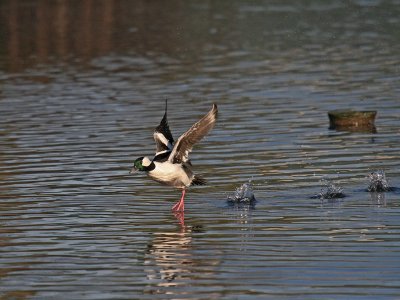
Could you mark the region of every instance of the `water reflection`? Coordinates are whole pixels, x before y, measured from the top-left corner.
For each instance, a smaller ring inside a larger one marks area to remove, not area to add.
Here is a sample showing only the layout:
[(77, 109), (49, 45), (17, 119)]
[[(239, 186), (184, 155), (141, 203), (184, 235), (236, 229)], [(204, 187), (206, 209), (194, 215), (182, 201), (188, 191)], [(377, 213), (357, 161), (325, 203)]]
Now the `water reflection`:
[[(24, 203), (20, 202), (19, 200), (21, 196), (18, 190), (11, 189), (7, 182), (14, 181), (14, 175), (12, 171), (0, 172), (0, 182), (3, 182), (0, 186), (0, 218), (1, 222), (0, 227), (0, 249), (14, 249), (19, 242), (13, 237), (24, 235), (25, 231), (13, 225), (13, 221), (16, 220), (22, 221), (23, 215), (19, 213), (24, 211)], [(0, 278), (6, 278), (16, 272), (21, 271), (28, 270), (32, 264), (28, 261), (18, 261), (15, 257), (14, 253), (6, 251), (2, 255), (2, 266), (0, 269)], [(10, 162), (5, 153), (11, 151), (16, 148), (14, 141), (5, 139), (1, 139), (2, 141), (0, 150), (0, 170), (5, 169)], [(3, 299), (10, 299), (13, 297), (20, 299), (24, 299), (34, 294), (34, 292), (26, 291), (13, 291), (5, 294)], [(0, 137), (6, 134), (9, 129), (0, 132)], [(2, 296), (0, 293), (0, 299)]]
[(231, 220), (233, 226), (238, 229), (237, 238), (237, 251), (242, 252), (248, 252), (253, 242), (255, 232), (254, 228), (253, 219), (253, 211), (255, 208), (255, 203), (246, 203), (248, 204), (240, 203), (235, 204), (229, 204), (229, 213)]
[(180, 212), (173, 212), (173, 213), (175, 217), (179, 223), (183, 231), (185, 228), (185, 215), (184, 211)]
[[(24, 257), (24, 259), (18, 259), (24, 255), (21, 250), (24, 246), (25, 242), (20, 238), (29, 236), (29, 230), (12, 225), (18, 223), (23, 223), (26, 203), (15, 201), (12, 199), (19, 199), (17, 194), (4, 193), (4, 189), (0, 189), (0, 218), (1, 219), (0, 234), (1, 261), (2, 265), (0, 269), (0, 281), (10, 281), (10, 279), (17, 274), (27, 272), (35, 265), (35, 258), (33, 254)], [(21, 286), (14, 286), (10, 288), (0, 285), (0, 299), (28, 299), (37, 294), (37, 291), (28, 289)]]
[(36, 293), (35, 291), (11, 291), (13, 292), (9, 292), (3, 293), (1, 297), (0, 298), (1, 300), (5, 299), (4, 300), (10, 299), (17, 300), (30, 299), (37, 294)]
[(255, 208), (255, 204), (237, 204), (235, 205), (230, 205), (230, 210), (233, 214), (235, 217), (234, 219), (238, 225), (244, 225), (251, 224), (252, 222), (252, 212)]
[[(28, 5), (19, 5), (18, 0), (7, 0), (0, 3), (1, 18), (5, 19), (5, 26), (0, 26), (0, 35), (7, 46), (5, 54), (7, 58), (3, 63), (7, 63), (6, 68), (9, 72), (17, 72), (33, 64), (46, 64), (51, 62), (55, 59), (72, 63), (78, 59), (79, 62), (86, 62), (93, 58), (105, 55), (115, 51), (120, 52), (126, 52), (133, 48), (140, 53), (145, 53), (150, 49), (167, 53), (175, 52), (177, 48), (181, 48), (182, 40), (180, 33), (182, 26), (182, 1), (170, 1), (169, 5), (174, 8), (174, 14), (165, 14), (162, 4), (158, 1), (153, 1), (85, 0), (77, 2), (72, 2), (67, 0), (49, 1), (44, 0), (34, 1), (27, 1)], [(149, 32), (155, 33), (159, 38), (155, 40)]]
[(192, 231), (190, 227), (186, 227), (185, 229), (181, 229), (176, 232), (157, 232), (153, 233), (150, 241), (148, 244), (144, 259), (144, 268), (148, 281), (147, 287), (145, 290), (146, 293), (155, 294), (163, 294), (167, 292), (165, 288), (188, 284), (187, 281), (193, 277), (192, 273), (195, 262), (193, 255), (192, 235)]
[[(326, 87), (336, 87), (345, 81), (348, 73), (352, 73), (353, 55), (359, 56), (367, 62), (363, 68), (368, 78), (370, 70), (369, 61), (379, 58), (376, 53), (388, 55), (396, 49), (390, 45), (398, 43), (397, 31), (399, 6), (393, 1), (380, 2), (377, 8), (362, 2), (353, 1), (337, 3), (318, 0), (283, 4), (279, 1), (254, 1), (250, 4), (240, 1), (219, 2), (209, 1), (204, 2), (173, 0), (166, 11), (163, 1), (85, 0), (81, 1), (55, 0), (24, 1), (24, 6), (17, 0), (5, 0), (0, 2), (0, 39), (6, 47), (1, 54), (6, 58), (1, 61), (9, 72), (21, 71), (27, 67), (58, 61), (81, 64), (95, 58), (111, 54), (158, 56), (183, 59), (196, 70), (217, 54), (226, 62), (234, 59), (245, 58), (249, 51), (253, 52), (255, 60), (262, 59), (255, 64), (252, 71), (262, 76), (267, 70), (278, 75), (281, 71), (298, 73), (300, 68), (310, 68), (308, 76), (300, 78), (296, 82), (306, 81), (308, 77), (318, 76), (319, 80), (313, 88), (318, 94)], [(363, 80), (357, 79), (345, 83), (350, 92), (362, 88)], [(312, 56), (316, 64), (300, 62), (298, 66), (292, 64), (293, 57), (303, 59)], [(343, 68), (330, 70), (329, 75), (325, 76), (324, 71), (330, 68), (329, 62), (340, 62)], [(396, 60), (392, 58), (380, 61), (382, 66), (392, 66)], [(210, 72), (221, 73), (217, 63), (207, 67)], [(355, 35), (358, 39), (358, 45), (349, 45), (349, 41)], [(372, 38), (379, 39), (380, 43), (370, 44)], [(339, 47), (335, 47), (335, 42), (340, 43)], [(337, 22), (340, 17), (344, 22)]]
[[(235, 1), (168, 1), (168, 8), (163, 1), (89, 0), (77, 1), (0, 0), (0, 206), (1, 279), (0, 292), (7, 298), (36, 294), (30, 298), (93, 299), (108, 297), (112, 299), (211, 299), (318, 298), (396, 297), (398, 293), (399, 229), (398, 191), (382, 194), (368, 194), (359, 179), (369, 171), (380, 168), (388, 169), (397, 187), (400, 169), (398, 80), (400, 7), (398, 0), (378, 1), (273, 0)], [(206, 109), (212, 100), (221, 104), (220, 120), (205, 146), (200, 145), (193, 154), (197, 170), (209, 180), (209, 185), (194, 190), (187, 213), (174, 216), (165, 200), (167, 190), (144, 179), (125, 176), (133, 158), (143, 153), (154, 153), (153, 144), (148, 142), (154, 128), (154, 116), (159, 114), (165, 96), (171, 99), (175, 132), (184, 132), (189, 121), (199, 117), (194, 107)], [(376, 134), (327, 130), (327, 111), (348, 106), (379, 110)], [(262, 195), (255, 209), (247, 205), (227, 207), (221, 195), (232, 190), (249, 178), (259, 183), (256, 196)], [(348, 197), (334, 203), (307, 198), (319, 190), (317, 179), (338, 175)], [(208, 228), (192, 225), (194, 219)]]
[(386, 200), (386, 193), (384, 192), (370, 192), (370, 196), (371, 202), (373, 205), (381, 206), (385, 206), (387, 205)]
[[(179, 296), (183, 296), (189, 299), (195, 299), (204, 293), (201, 291), (192, 291), (192, 287), (199, 284), (204, 286), (204, 290), (213, 290), (214, 288), (210, 281), (217, 275), (218, 268), (222, 263), (222, 258), (221, 251), (216, 247), (212, 253), (204, 252), (207, 242), (207, 237), (205, 241), (201, 242), (201, 237), (206, 237), (204, 229), (202, 225), (195, 225), (191, 226), (186, 226), (183, 231), (181, 227), (173, 231), (159, 231), (151, 233), (151, 238), (144, 255), (144, 263), (143, 265), (147, 280), (144, 289), (144, 295), (160, 295), (169, 299)], [(219, 293), (215, 292), (209, 295), (208, 299), (218, 299)]]
[[(19, 5), (18, 0), (8, 0), (1, 3), (0, 8), (7, 21), (0, 31), (0, 35), (6, 39), (4, 44), (8, 45), (6, 54), (8, 58), (6, 62), (8, 71), (15, 72), (25, 68), (34, 62), (42, 64), (48, 63), (54, 58), (65, 60), (79, 57), (83, 60), (108, 53), (112, 48), (114, 39), (112, 34), (114, 21), (114, 12), (115, 0), (102, 0), (96, 1), (86, 0), (72, 3), (66, 0), (50, 1), (42, 0), (30, 2), (26, 5)], [(71, 32), (76, 33), (71, 36)]]

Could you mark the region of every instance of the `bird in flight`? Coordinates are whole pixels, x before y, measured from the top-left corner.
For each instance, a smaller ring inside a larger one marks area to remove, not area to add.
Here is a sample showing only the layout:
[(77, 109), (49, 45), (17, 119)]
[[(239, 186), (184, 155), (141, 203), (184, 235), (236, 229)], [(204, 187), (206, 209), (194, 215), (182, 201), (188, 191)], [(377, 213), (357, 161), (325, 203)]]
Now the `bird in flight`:
[(159, 183), (177, 188), (182, 190), (182, 195), (180, 199), (171, 209), (176, 212), (184, 212), (184, 201), (186, 189), (192, 185), (204, 185), (207, 181), (200, 176), (194, 174), (192, 165), (189, 159), (189, 154), (192, 150), (193, 146), (209, 133), (216, 123), (218, 112), (217, 104), (213, 104), (211, 110), (206, 114), (189, 129), (179, 137), (175, 144), (168, 124), (167, 117), (167, 99), (166, 101), (164, 115), (160, 123), (155, 129), (153, 136), (156, 143), (156, 153), (152, 160), (147, 157), (140, 157), (135, 160), (133, 167), (130, 173), (134, 173), (138, 171), (146, 172), (148, 176)]

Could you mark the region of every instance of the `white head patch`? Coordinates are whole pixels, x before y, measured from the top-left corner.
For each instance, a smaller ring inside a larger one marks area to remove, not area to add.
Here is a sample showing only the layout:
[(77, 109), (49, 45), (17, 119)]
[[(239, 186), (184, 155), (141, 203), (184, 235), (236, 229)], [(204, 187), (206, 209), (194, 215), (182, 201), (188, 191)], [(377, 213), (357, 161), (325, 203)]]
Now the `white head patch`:
[(151, 161), (148, 157), (144, 157), (142, 161), (142, 166), (146, 167), (150, 166), (151, 162)]

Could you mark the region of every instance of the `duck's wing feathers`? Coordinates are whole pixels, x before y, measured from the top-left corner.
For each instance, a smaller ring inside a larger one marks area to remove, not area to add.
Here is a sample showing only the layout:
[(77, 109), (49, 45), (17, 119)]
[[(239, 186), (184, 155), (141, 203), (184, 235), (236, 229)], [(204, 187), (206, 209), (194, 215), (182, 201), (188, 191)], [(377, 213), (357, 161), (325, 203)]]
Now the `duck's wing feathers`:
[(155, 158), (158, 156), (165, 156), (168, 152), (168, 157), (171, 150), (172, 152), (174, 141), (168, 124), (167, 117), (167, 99), (166, 101), (165, 108), (165, 112), (163, 117), (160, 123), (155, 129), (153, 136), (156, 143), (156, 151)]
[(217, 105), (213, 103), (213, 106), (211, 110), (197, 122), (193, 125), (190, 129), (180, 136), (173, 149), (170, 155), (168, 160), (173, 163), (179, 163), (186, 162), (190, 159), (188, 157), (190, 152), (192, 151), (193, 145), (200, 141), (214, 126), (216, 121), (218, 112)]

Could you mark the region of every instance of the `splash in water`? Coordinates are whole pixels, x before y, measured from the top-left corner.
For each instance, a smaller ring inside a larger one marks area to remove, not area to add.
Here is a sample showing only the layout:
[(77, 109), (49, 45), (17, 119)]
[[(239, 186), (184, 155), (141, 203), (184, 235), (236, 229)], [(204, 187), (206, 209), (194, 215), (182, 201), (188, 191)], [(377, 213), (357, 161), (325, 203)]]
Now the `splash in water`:
[(346, 196), (343, 192), (343, 188), (332, 182), (324, 179), (322, 182), (325, 186), (321, 188), (320, 194), (319, 192), (315, 197), (315, 198), (324, 199), (332, 199), (343, 198)]
[(372, 192), (383, 192), (390, 191), (392, 187), (390, 187), (384, 171), (383, 170), (379, 170), (377, 171), (369, 173), (367, 177), (369, 180), (369, 187), (368, 185), (367, 191)]
[(233, 194), (227, 197), (227, 201), (230, 203), (244, 203), (248, 204), (252, 203), (256, 201), (253, 191), (253, 189), (251, 181), (248, 182), (243, 184), (235, 190), (234, 194)]

